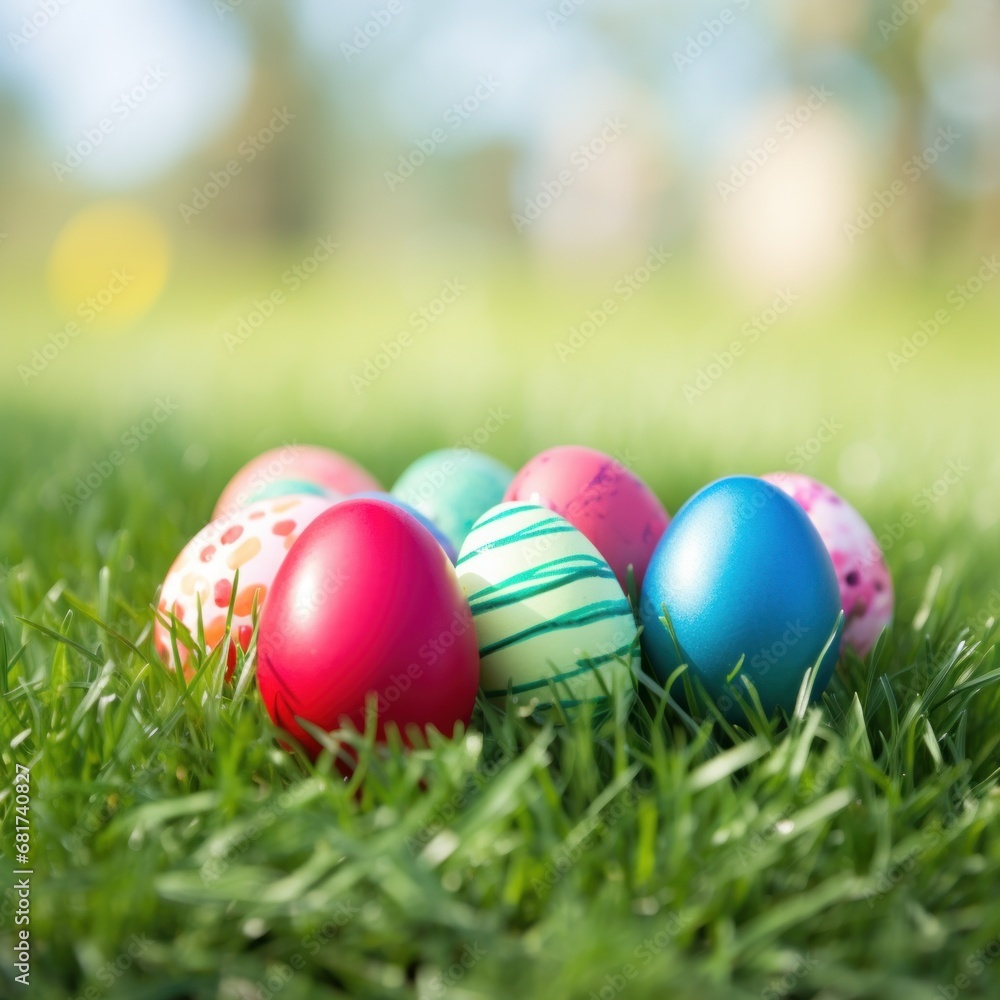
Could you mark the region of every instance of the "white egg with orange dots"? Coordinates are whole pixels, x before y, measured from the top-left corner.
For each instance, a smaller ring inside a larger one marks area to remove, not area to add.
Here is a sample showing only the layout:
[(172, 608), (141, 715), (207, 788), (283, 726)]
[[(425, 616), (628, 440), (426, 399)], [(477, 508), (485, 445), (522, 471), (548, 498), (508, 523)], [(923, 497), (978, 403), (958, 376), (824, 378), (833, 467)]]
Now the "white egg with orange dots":
[[(289, 495), (257, 501), (230, 515), (213, 520), (187, 544), (169, 569), (161, 590), (154, 639), (157, 653), (170, 668), (180, 666), (189, 672), (190, 651), (182, 641), (182, 632), (176, 629), (178, 664), (175, 660), (170, 624), (172, 615), (197, 640), (200, 611), (206, 650), (211, 651), (223, 638), (231, 603), (233, 608), (230, 645), (225, 658), (227, 680), (236, 666), (236, 645), (247, 651), (253, 632), (253, 611), (263, 605), (278, 570), (302, 530), (335, 501), (331, 498), (308, 495)], [(232, 594), (238, 570), (238, 592)]]

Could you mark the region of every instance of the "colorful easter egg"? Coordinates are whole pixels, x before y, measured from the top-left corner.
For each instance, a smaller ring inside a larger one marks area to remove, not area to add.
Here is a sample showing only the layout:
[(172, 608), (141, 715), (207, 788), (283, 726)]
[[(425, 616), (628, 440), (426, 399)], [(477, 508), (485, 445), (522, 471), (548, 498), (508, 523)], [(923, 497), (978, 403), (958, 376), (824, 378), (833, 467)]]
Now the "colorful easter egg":
[(329, 508), (305, 530), (274, 580), (260, 623), (257, 676), (262, 698), (272, 720), (315, 755), (321, 747), (295, 720), (298, 716), (329, 732), (346, 724), (364, 730), (366, 700), (373, 698), (378, 712), (378, 739), (384, 739), (387, 726), (394, 726), (409, 742), (409, 727), (452, 735), (458, 725), (470, 722), (479, 679), (479, 661), (472, 619), (454, 569), (440, 545), (412, 516), (389, 502), (371, 499), (347, 499)]
[[(647, 571), (641, 598), (642, 645), (656, 674), (663, 684), (677, 667), (685, 663), (732, 721), (745, 719), (736, 699), (748, 697), (743, 677), (752, 681), (767, 714), (779, 706), (791, 711), (806, 672), (819, 661), (820, 665), (811, 695), (817, 699), (827, 685), (837, 659), (842, 620), (836, 574), (822, 539), (801, 508), (780, 489), (756, 477), (734, 476), (717, 481), (698, 492), (678, 512), (654, 552)], [(673, 631), (672, 635), (660, 619), (664, 609)]]
[(476, 519), (487, 509), (500, 502), (513, 475), (512, 471), (492, 457), (469, 449), (446, 449), (427, 454), (414, 462), (404, 471), (392, 488), (391, 493), (432, 520), (450, 540), (455, 548), (459, 549)]
[(616, 690), (631, 698), (638, 656), (637, 629), (631, 608), (610, 566), (588, 539), (558, 514), (540, 506), (520, 503), (502, 503), (488, 510), (476, 522), (462, 547), (457, 567), (459, 579), (473, 613), (481, 663), (481, 685), (488, 698), (505, 699), (509, 688), (515, 704), (529, 704), (534, 700), (538, 709), (551, 708), (554, 696), (566, 710), (590, 701), (600, 716), (609, 692)]
[(213, 518), (231, 514), (251, 501), (272, 484), (280, 480), (303, 480), (339, 495), (345, 495), (366, 490), (378, 490), (382, 487), (365, 469), (347, 457), (335, 451), (321, 447), (304, 445), (289, 445), (260, 454), (238, 471), (224, 489), (216, 505)]
[(352, 495), (351, 499), (378, 499), (393, 504), (413, 516), (428, 531), (432, 534), (444, 550), (452, 564), (457, 562), (457, 551), (450, 540), (433, 521), (417, 510), (398, 498), (389, 493), (380, 491), (367, 491)]
[(837, 575), (845, 621), (843, 643), (863, 658), (870, 651), (881, 632), (892, 619), (894, 603), (893, 583), (882, 552), (874, 534), (862, 516), (833, 490), (819, 481), (798, 473), (774, 473), (761, 477), (784, 491), (801, 506), (819, 533), (831, 557)]
[(332, 501), (342, 498), (340, 494), (311, 481), (299, 479), (280, 479), (272, 482), (265, 486), (251, 498), (250, 502), (292, 495), (305, 495), (323, 497)]
[[(239, 589), (234, 598), (230, 646), (227, 655), (227, 679), (236, 664), (236, 642), (246, 651), (253, 632), (252, 610), (263, 606), (281, 564), (303, 529), (332, 503), (331, 499), (308, 496), (287, 496), (257, 501), (236, 512), (232, 517), (219, 518), (208, 525), (186, 545), (169, 570), (163, 583), (158, 609), (163, 617), (174, 616), (197, 639), (199, 606), (203, 625), (206, 650), (212, 650), (223, 637), (237, 571), (239, 575)], [(158, 618), (154, 630), (154, 642), (158, 653), (167, 665), (175, 667), (170, 630)], [(187, 668), (190, 652), (177, 635), (181, 667)]]
[(541, 505), (558, 513), (586, 536), (610, 564), (622, 588), (627, 590), (627, 568), (632, 565), (637, 588), (641, 587), (650, 556), (671, 521), (668, 513), (654, 493), (640, 478), (611, 456), (587, 447), (559, 446), (540, 453), (520, 469), (507, 489), (503, 499)]

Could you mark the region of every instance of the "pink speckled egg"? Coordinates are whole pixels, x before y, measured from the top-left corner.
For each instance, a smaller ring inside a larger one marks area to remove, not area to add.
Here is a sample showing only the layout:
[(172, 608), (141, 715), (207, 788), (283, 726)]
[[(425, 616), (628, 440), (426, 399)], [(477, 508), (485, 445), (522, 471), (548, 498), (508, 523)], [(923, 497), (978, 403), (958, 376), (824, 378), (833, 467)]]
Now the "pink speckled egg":
[[(215, 519), (186, 545), (169, 570), (163, 583), (158, 610), (166, 619), (172, 614), (196, 637), (200, 602), (206, 649), (213, 649), (223, 637), (237, 569), (239, 573), (239, 587), (234, 603), (230, 645), (226, 659), (228, 680), (236, 664), (236, 642), (246, 651), (253, 633), (252, 610), (255, 602), (260, 608), (286, 555), (303, 529), (335, 502), (329, 498), (304, 495), (292, 495), (257, 501), (229, 516)], [(153, 640), (158, 654), (169, 667), (175, 667), (170, 631), (157, 616)], [(178, 650), (183, 668), (188, 669), (189, 651), (182, 643), (178, 632)]]
[(632, 564), (637, 587), (641, 588), (644, 575), (653, 551), (670, 522), (669, 514), (651, 489), (636, 475), (612, 457), (594, 449), (580, 446), (557, 446), (541, 453), (527, 463), (516, 475), (504, 495), (504, 501), (516, 501), (543, 506), (560, 515), (585, 535), (610, 565), (623, 589), (627, 589), (627, 567)]
[(382, 489), (378, 481), (359, 465), (344, 455), (323, 447), (304, 445), (289, 445), (260, 454), (238, 471), (224, 489), (213, 512), (213, 518), (232, 514), (254, 500), (257, 496), (278, 481), (299, 480), (314, 484), (338, 495)]
[(818, 531), (832, 559), (837, 575), (845, 618), (843, 642), (863, 658), (870, 651), (882, 630), (892, 620), (894, 595), (891, 577), (882, 552), (872, 531), (862, 516), (828, 486), (800, 473), (770, 473), (762, 478), (781, 488), (803, 508)]

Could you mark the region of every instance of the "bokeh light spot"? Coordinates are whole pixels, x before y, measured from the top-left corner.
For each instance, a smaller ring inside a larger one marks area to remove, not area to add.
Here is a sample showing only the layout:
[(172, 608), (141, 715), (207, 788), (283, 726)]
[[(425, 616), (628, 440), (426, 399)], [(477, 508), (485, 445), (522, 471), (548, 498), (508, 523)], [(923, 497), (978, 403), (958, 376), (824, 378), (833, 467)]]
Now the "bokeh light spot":
[(57, 236), (49, 259), (48, 276), (51, 295), (57, 306), (84, 326), (116, 328), (132, 323), (145, 314), (161, 295), (169, 270), (171, 254), (170, 239), (159, 219), (141, 204), (131, 200), (109, 200), (96, 203), (73, 215)]

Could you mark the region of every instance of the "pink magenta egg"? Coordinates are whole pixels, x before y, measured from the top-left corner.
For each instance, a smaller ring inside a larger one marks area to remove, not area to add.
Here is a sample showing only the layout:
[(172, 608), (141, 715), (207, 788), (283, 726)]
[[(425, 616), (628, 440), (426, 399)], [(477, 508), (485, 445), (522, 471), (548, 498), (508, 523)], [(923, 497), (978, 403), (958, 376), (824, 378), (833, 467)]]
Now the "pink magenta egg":
[(892, 580), (882, 552), (872, 531), (862, 516), (827, 485), (802, 474), (781, 472), (761, 477), (787, 493), (803, 508), (818, 531), (832, 559), (837, 575), (845, 621), (843, 643), (863, 657), (870, 651), (879, 635), (892, 618), (894, 603)]
[[(227, 655), (227, 680), (236, 664), (236, 642), (246, 651), (253, 632), (252, 610), (255, 602), (260, 609), (269, 593), (278, 569), (301, 532), (314, 518), (331, 506), (332, 499), (297, 495), (258, 501), (227, 517), (215, 519), (186, 545), (169, 570), (163, 583), (158, 609), (167, 618), (172, 614), (197, 638), (199, 601), (207, 650), (213, 649), (223, 637), (237, 569), (239, 573), (238, 591), (235, 597), (230, 646)], [(167, 665), (175, 668), (170, 631), (158, 618), (154, 630), (154, 641), (158, 654)], [(189, 652), (177, 635), (182, 667), (187, 668)]]
[(669, 514), (651, 489), (636, 475), (615, 459), (597, 450), (580, 446), (557, 446), (541, 453), (529, 461), (516, 475), (505, 493), (504, 499), (543, 506), (559, 514), (586, 536), (610, 565), (623, 589), (627, 591), (627, 567), (632, 564), (637, 587), (641, 588), (646, 569), (654, 549), (669, 525)]
[(300, 445), (289, 445), (260, 454), (238, 471), (223, 490), (213, 513), (213, 518), (229, 514), (253, 501), (257, 495), (278, 481), (297, 480), (313, 483), (339, 495), (382, 489), (378, 481), (356, 462), (335, 451), (318, 446)]
[(306, 530), (276, 576), (260, 622), (257, 677), (262, 699), (273, 721), (315, 755), (321, 748), (296, 721), (297, 715), (328, 731), (350, 724), (363, 731), (367, 697), (376, 697), (379, 740), (384, 739), (386, 726), (395, 725), (408, 743), (407, 727), (434, 728), (446, 735), (470, 721), (479, 681), (479, 653), (472, 616), (454, 569), (440, 545), (412, 516), (389, 502), (373, 499), (347, 499), (320, 515)]

